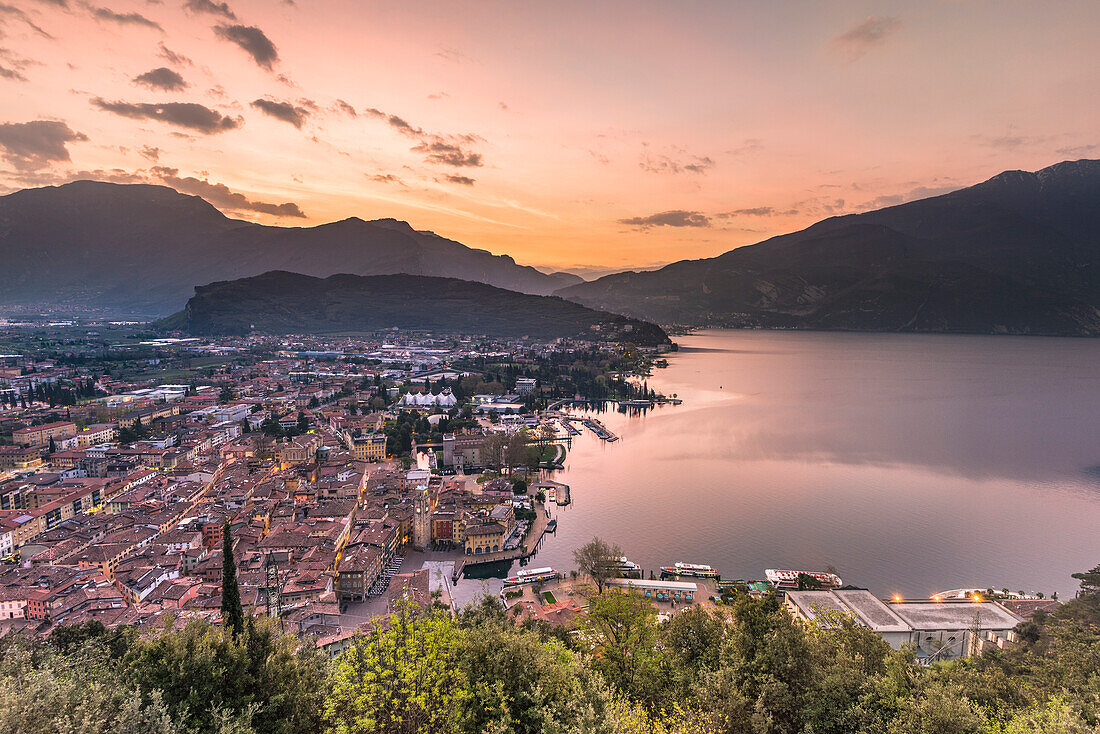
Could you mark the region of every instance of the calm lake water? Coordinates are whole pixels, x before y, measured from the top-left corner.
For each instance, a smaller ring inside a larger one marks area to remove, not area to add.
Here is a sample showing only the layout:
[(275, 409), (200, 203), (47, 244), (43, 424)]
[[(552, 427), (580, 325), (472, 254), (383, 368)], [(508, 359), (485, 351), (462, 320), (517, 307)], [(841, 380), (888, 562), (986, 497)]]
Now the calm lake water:
[(845, 582), (864, 586), (879, 594), (923, 595), (964, 586), (1038, 590), (1070, 597), (1077, 586), (1070, 573), (1100, 564), (1100, 340), (965, 336), (709, 331), (678, 338), (681, 350), (648, 380), (651, 387), (685, 401), (629, 417), (612, 409), (598, 416), (622, 440), (606, 444), (587, 432), (574, 440), (564, 468), (552, 477), (572, 486), (572, 506), (558, 509), (559, 531), (546, 539), (533, 564), (572, 569), (571, 550), (596, 535), (619, 544), (630, 558), (649, 570), (678, 561), (712, 564), (726, 577), (763, 578), (764, 568), (836, 569)]

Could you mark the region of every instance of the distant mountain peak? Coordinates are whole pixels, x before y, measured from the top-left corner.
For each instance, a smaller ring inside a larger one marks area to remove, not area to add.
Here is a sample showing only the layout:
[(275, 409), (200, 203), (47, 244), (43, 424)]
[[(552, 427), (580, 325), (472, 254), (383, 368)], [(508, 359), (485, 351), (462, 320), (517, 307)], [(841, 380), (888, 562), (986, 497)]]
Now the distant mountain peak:
[(347, 271), (359, 275), (403, 273), (428, 276), (450, 276), (545, 296), (566, 283), (529, 267), (518, 266), (512, 258), (478, 250), (430, 232), (416, 231), (409, 222), (391, 218), (366, 221), (356, 216), (312, 227), (265, 226), (228, 217), (201, 197), (182, 194), (169, 187), (152, 184), (121, 184), (84, 180), (56, 186), (22, 190), (0, 198), (0, 303), (46, 306), (60, 302), (104, 308), (120, 315), (161, 315), (178, 309), (198, 284), (249, 276), (275, 268), (319, 277)]
[(437, 333), (485, 334), (493, 337), (553, 339), (562, 337), (628, 342), (650, 346), (668, 343), (667, 333), (654, 324), (592, 309), (558, 298), (518, 293), (484, 284), (454, 279), (401, 274), (365, 276), (338, 274), (323, 279), (286, 271), (269, 271), (257, 276), (199, 286), (184, 310), (158, 323), (160, 328), (204, 335), (243, 334), (255, 330), (268, 334), (354, 332), (376, 331), (393, 327)]
[(656, 271), (617, 274), (558, 290), (558, 295), (588, 305), (662, 323), (797, 328), (1038, 334), (1100, 335), (1100, 160), (1062, 161), (1037, 172), (1006, 171), (976, 185), (941, 195), (873, 211), (825, 219), (803, 230), (730, 251), (713, 259), (676, 262)]

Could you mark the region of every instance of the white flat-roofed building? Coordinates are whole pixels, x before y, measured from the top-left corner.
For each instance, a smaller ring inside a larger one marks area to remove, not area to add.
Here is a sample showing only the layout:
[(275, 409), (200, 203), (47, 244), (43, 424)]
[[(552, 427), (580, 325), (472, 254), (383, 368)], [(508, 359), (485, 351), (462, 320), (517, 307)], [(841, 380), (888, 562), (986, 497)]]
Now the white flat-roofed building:
[[(929, 662), (965, 657), (990, 645), (1002, 647), (1016, 640), (1014, 629), (1023, 619), (994, 601), (944, 601), (924, 600), (884, 602), (866, 590), (858, 589), (786, 591), (785, 605), (792, 614), (803, 621), (817, 623), (819, 616), (828, 611), (843, 613), (875, 632), (896, 650), (907, 644), (912, 647), (920, 661)], [(978, 639), (973, 638), (973, 631), (978, 631)]]
[(910, 642), (911, 626), (896, 614), (882, 601), (866, 590), (854, 589), (840, 591), (824, 590), (790, 591), (786, 593), (785, 603), (792, 614), (805, 621), (817, 623), (818, 616), (824, 612), (838, 612), (853, 618), (879, 635), (896, 650)]

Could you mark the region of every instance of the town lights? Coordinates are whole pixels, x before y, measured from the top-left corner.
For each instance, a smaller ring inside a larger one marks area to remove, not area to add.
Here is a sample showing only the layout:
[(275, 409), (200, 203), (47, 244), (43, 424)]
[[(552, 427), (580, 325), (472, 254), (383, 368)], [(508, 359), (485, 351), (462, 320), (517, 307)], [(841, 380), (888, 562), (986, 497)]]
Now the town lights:
[(902, 597), (900, 595), (896, 594), (893, 596), (893, 600), (895, 603), (899, 603), (902, 601)]

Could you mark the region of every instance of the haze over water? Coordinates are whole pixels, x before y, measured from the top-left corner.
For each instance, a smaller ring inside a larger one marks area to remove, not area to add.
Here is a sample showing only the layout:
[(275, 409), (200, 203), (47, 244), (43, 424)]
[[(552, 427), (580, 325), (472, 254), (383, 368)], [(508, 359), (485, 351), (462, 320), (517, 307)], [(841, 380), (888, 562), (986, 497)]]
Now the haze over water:
[(599, 416), (622, 440), (604, 444), (588, 432), (574, 441), (564, 469), (554, 477), (571, 485), (573, 505), (559, 510), (558, 535), (548, 538), (533, 564), (572, 569), (571, 550), (595, 535), (620, 544), (627, 555), (648, 570), (680, 561), (714, 564), (725, 577), (762, 578), (765, 567), (822, 569), (833, 565), (845, 581), (882, 594), (923, 595), (963, 586), (1037, 590), (1071, 597), (1078, 584), (1069, 575), (1100, 563), (1100, 342), (1093, 340), (966, 336), (710, 331), (677, 338), (682, 350), (648, 380), (652, 388), (684, 398), (682, 406), (665, 406), (633, 418), (611, 410)]

